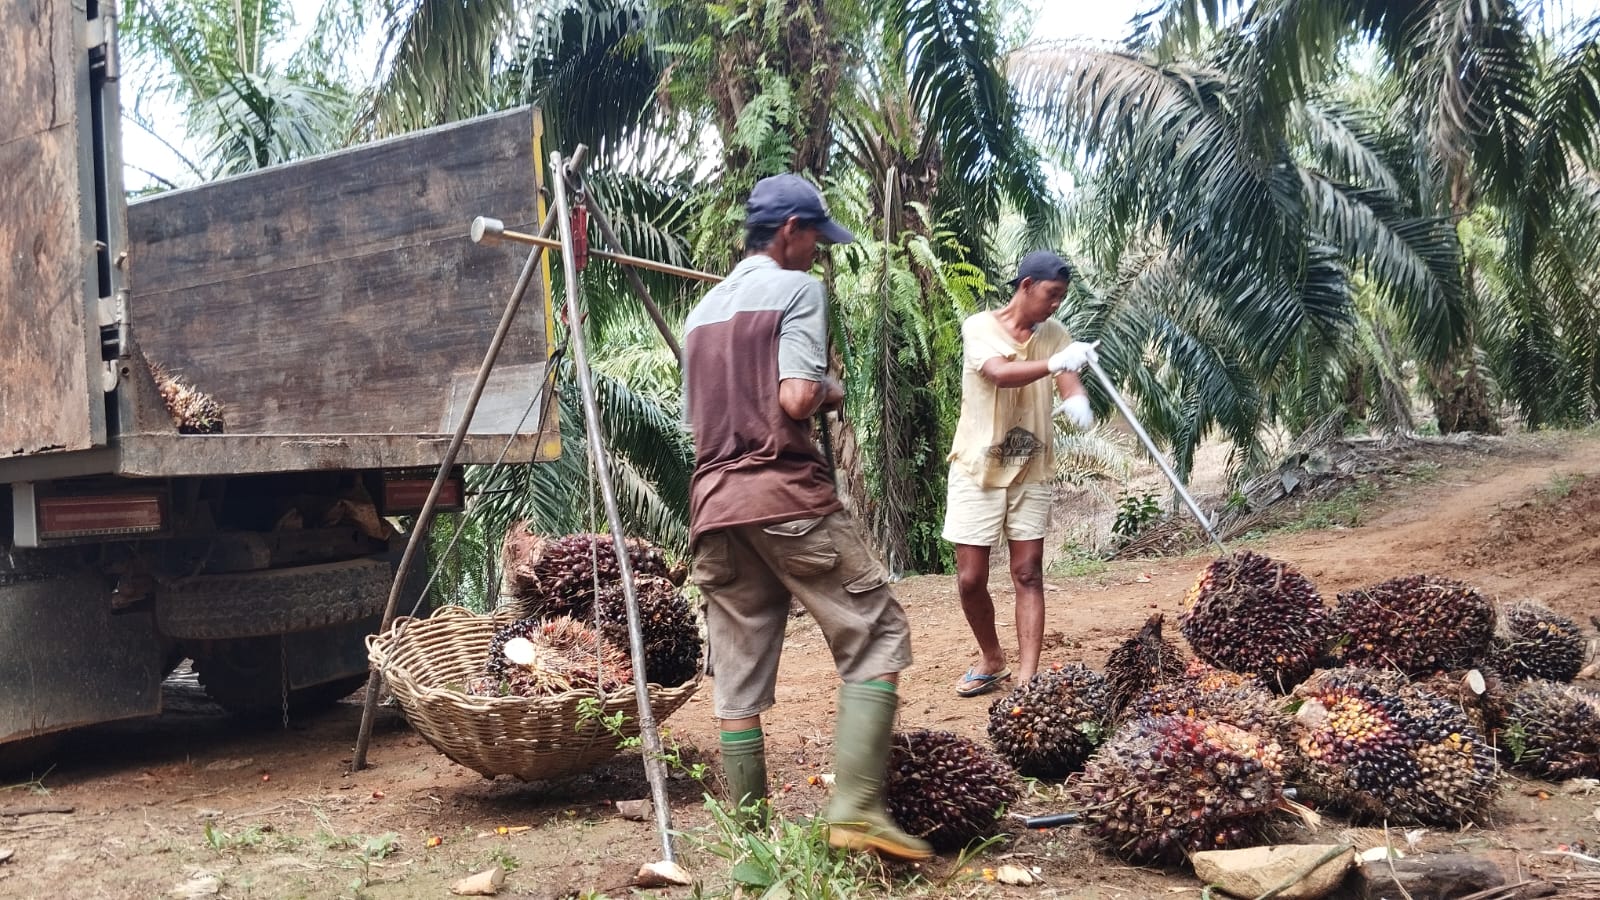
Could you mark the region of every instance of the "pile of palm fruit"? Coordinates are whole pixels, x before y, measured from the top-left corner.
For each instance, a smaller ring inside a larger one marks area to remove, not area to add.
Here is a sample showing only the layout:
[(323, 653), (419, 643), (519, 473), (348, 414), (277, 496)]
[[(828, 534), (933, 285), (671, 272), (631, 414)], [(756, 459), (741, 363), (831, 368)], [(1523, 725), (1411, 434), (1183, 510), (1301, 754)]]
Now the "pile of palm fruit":
[[(626, 601), (611, 534), (574, 534), (553, 538), (535, 535), (519, 522), (508, 531), (502, 550), (506, 604), (520, 615), (497, 628), (488, 645), (483, 675), (468, 683), (468, 693), (493, 696), (541, 696), (577, 689), (611, 691), (627, 687), (632, 678)], [(676, 687), (696, 678), (700, 668), (702, 641), (695, 612), (681, 589), (682, 572), (670, 569), (663, 549), (638, 538), (626, 538), (639, 613), (647, 680), (664, 687)]]
[(1250, 551), (1242, 551), (1231, 556), (1217, 559), (1205, 567), (1186, 597), (1179, 625), (1196, 656), (1211, 665), (1257, 676), (1270, 687), (1285, 692), (1311, 673), (1328, 644), (1332, 624), (1314, 584), (1291, 566)]
[(1111, 715), (1110, 688), (1104, 676), (1078, 663), (1040, 672), (993, 702), (989, 711), (988, 735), (999, 752), (1022, 776), (1057, 779), (1079, 769), (1101, 739)]
[(219, 434), (225, 431), (225, 417), (223, 405), (212, 396), (196, 388), (180, 376), (174, 375), (158, 363), (149, 363), (149, 370), (159, 393), (179, 434)]
[(1109, 655), (1103, 681), (1081, 666), (1045, 672), (993, 704), (988, 731), (997, 751), (1025, 776), (1068, 779), (1066, 788), (1087, 831), (1119, 856), (1138, 862), (1174, 861), (1195, 850), (1245, 846), (1269, 834), (1279, 810), (1295, 806), (1282, 795), (1287, 784), (1318, 805), (1370, 822), (1458, 825), (1481, 820), (1494, 802), (1501, 766), (1549, 779), (1600, 775), (1600, 696), (1569, 684), (1585, 664), (1586, 642), (1574, 621), (1530, 600), (1497, 606), (1469, 585), (1432, 575), (1412, 575), (1341, 593), (1329, 609), (1310, 580), (1285, 563), (1246, 550), (1208, 564), (1185, 599), (1178, 625), (1194, 658), (1161, 634), (1162, 616), (1155, 616)]
[(893, 734), (884, 793), (886, 806), (898, 825), (908, 833), (924, 838), (938, 851), (958, 850), (977, 840), (986, 839), (1000, 830), (1000, 820), (1007, 806), (1017, 799), (1014, 773), (1005, 762), (973, 740), (943, 731), (918, 730)]

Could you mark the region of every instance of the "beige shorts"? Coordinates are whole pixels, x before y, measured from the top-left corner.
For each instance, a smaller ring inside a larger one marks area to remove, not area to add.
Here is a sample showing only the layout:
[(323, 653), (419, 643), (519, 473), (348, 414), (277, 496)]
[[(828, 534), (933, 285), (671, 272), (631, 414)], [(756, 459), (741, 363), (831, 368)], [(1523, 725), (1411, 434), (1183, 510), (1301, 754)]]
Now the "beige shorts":
[(981, 486), (957, 466), (952, 465), (948, 474), (947, 503), (943, 538), (953, 543), (992, 547), (998, 546), (1003, 538), (1009, 542), (1044, 539), (1049, 523), (1053, 495), (1052, 486), (1046, 481), (991, 488)]
[(845, 683), (860, 683), (907, 668), (912, 662), (908, 620), (889, 586), (886, 572), (869, 546), (856, 519), (843, 511), (816, 518), (805, 518), (777, 524), (740, 526), (701, 534), (695, 542), (690, 577), (705, 596), (708, 637), (715, 654), (715, 705), (718, 718), (739, 719), (757, 715), (774, 705), (776, 678), (792, 597), (799, 600), (823, 631), (839, 674)]

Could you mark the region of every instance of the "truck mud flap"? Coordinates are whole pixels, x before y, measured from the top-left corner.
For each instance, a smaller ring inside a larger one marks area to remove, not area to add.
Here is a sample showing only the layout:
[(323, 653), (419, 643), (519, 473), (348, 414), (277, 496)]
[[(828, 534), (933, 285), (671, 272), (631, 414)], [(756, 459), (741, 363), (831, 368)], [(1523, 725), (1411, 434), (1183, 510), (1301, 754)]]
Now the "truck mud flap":
[(393, 567), (385, 560), (361, 559), (342, 562), (254, 572), (198, 576), (167, 584), (157, 591), (156, 625), (163, 634), (176, 639), (221, 640), (292, 633), (348, 623), (382, 612), (393, 582)]
[(99, 576), (86, 574), (0, 584), (0, 670), (0, 743), (103, 721), (158, 714), (161, 707), (160, 684), (166, 671), (150, 613), (111, 613), (109, 584)]

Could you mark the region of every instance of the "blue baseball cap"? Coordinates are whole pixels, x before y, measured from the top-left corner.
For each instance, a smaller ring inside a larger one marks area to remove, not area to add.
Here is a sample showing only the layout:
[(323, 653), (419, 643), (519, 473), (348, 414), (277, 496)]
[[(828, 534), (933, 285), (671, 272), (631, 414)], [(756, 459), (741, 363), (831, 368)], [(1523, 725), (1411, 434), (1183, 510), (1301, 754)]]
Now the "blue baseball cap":
[(1057, 280), (1070, 283), (1072, 276), (1072, 267), (1061, 257), (1053, 251), (1032, 251), (1025, 255), (1018, 264), (1016, 277), (1006, 283), (1014, 287), (1026, 277), (1035, 281)]
[(761, 179), (753, 188), (746, 205), (746, 225), (781, 226), (791, 217), (797, 217), (805, 223), (815, 225), (825, 241), (838, 244), (852, 243), (856, 240), (854, 235), (831, 218), (824, 199), (816, 187), (803, 178), (793, 174), (782, 174)]

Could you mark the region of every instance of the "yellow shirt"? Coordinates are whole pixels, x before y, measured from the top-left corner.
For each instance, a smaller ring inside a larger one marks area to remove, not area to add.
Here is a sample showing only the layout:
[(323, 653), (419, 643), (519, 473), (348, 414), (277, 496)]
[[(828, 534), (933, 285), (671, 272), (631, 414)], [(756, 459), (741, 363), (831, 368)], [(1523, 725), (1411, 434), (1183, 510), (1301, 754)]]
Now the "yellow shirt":
[(1044, 360), (1070, 343), (1070, 335), (1060, 322), (1051, 318), (1040, 323), (1025, 342), (1018, 344), (991, 310), (971, 315), (962, 325), (963, 347), (962, 405), (951, 452), (947, 459), (983, 487), (1005, 487), (1017, 484), (1048, 481), (1054, 476), (1053, 376), (1046, 376), (1021, 387), (1001, 388), (982, 376), (981, 368), (988, 360), (998, 357), (1013, 361)]

